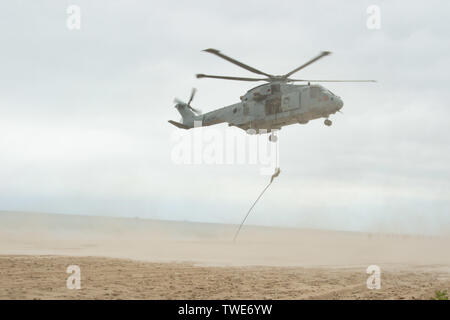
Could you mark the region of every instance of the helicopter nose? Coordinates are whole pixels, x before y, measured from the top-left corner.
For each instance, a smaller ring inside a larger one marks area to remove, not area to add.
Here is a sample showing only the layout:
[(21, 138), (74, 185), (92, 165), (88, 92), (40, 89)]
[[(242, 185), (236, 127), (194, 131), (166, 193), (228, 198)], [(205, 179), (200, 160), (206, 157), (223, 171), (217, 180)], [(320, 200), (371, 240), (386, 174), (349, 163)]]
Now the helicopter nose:
[(343, 106), (344, 104), (341, 98), (336, 99), (338, 100), (337, 103), (338, 110), (340, 110)]

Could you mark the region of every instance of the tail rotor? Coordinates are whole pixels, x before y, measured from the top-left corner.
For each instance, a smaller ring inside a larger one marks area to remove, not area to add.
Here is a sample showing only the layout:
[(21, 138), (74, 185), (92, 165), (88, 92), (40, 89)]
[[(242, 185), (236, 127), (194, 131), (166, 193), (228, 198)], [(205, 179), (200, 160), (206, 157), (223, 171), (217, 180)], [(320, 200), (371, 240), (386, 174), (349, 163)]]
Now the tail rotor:
[(187, 104), (179, 99), (175, 98), (174, 101), (177, 105), (183, 105), (190, 109), (191, 110), (197, 115), (201, 114), (202, 113), (201, 110), (194, 108), (191, 106), (191, 102), (192, 102), (194, 97), (195, 97), (196, 92), (196, 88), (192, 88), (191, 94)]

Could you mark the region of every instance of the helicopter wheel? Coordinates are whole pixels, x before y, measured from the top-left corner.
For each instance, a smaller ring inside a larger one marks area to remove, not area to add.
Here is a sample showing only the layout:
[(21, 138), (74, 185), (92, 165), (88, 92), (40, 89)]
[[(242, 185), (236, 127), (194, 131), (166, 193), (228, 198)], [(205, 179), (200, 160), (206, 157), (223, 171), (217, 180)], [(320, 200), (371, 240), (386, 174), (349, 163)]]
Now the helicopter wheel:
[(274, 133), (271, 133), (269, 136), (269, 141), (272, 142), (277, 142), (278, 138)]
[(328, 119), (325, 119), (324, 124), (327, 126), (331, 126), (332, 125), (332, 121)]

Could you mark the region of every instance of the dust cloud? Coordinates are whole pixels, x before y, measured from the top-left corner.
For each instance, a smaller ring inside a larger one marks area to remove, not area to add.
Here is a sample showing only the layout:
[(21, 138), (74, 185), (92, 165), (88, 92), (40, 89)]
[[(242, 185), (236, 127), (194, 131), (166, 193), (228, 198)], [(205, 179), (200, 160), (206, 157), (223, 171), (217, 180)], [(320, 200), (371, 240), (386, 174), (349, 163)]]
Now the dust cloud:
[(91, 256), (121, 258), (152, 262), (187, 262), (199, 265), (220, 266), (319, 266), (342, 267), (365, 266), (373, 264), (388, 266), (416, 266), (439, 265), (450, 268), (449, 237), (427, 236), (396, 234), (348, 232), (306, 229), (265, 227), (244, 225), (235, 244), (232, 240), (238, 225), (153, 220), (136, 218), (118, 218), (34, 213), (2, 212), (0, 216), (0, 255), (46, 255)]

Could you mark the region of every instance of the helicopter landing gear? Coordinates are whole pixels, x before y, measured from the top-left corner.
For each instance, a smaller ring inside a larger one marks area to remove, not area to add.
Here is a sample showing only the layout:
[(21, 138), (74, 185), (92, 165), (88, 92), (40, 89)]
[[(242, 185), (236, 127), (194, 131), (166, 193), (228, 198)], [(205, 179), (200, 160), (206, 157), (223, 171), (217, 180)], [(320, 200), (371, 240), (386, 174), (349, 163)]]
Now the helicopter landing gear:
[(326, 126), (331, 126), (332, 125), (332, 121), (328, 119), (326, 119), (325, 118), (324, 123)]
[(272, 142), (277, 142), (278, 138), (275, 134), (275, 133), (272, 132), (269, 136), (269, 141)]

